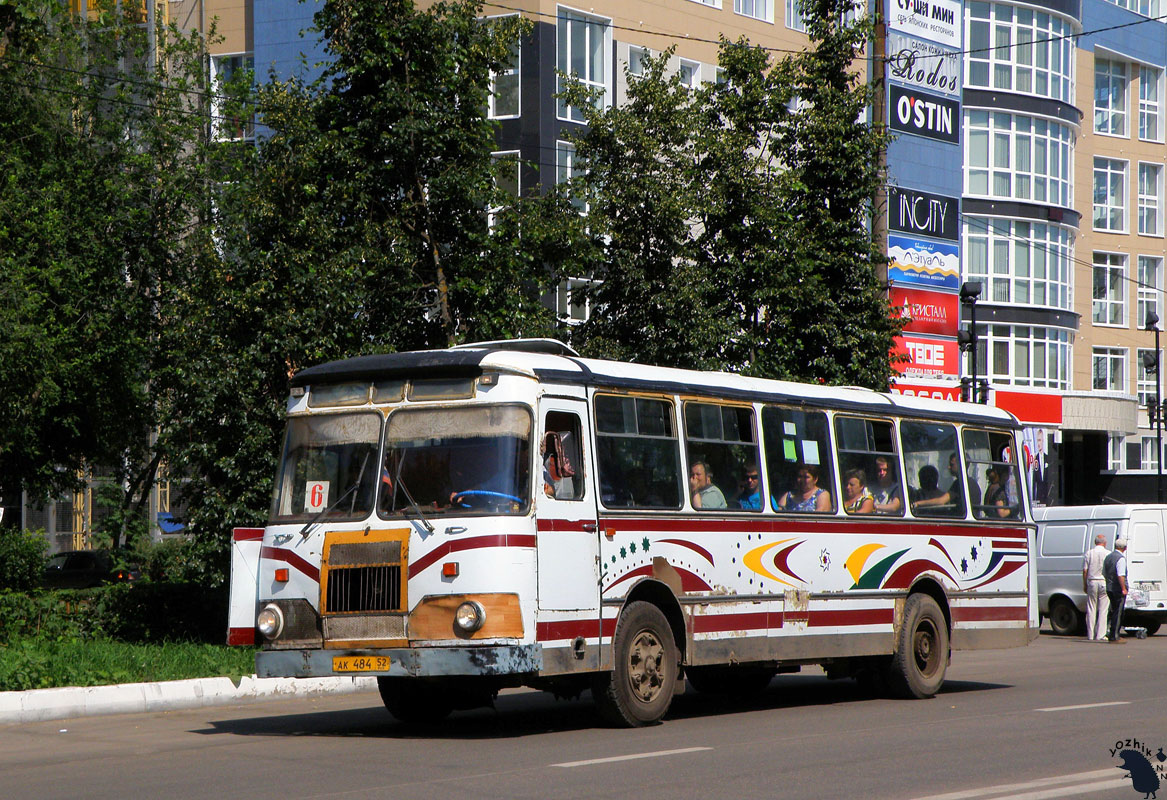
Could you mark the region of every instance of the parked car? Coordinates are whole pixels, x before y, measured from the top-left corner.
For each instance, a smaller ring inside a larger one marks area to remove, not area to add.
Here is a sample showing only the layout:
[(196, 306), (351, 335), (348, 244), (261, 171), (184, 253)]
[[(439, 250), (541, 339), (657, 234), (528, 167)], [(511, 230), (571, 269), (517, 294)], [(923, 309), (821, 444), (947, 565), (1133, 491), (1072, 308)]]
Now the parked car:
[(87, 588), (115, 582), (132, 582), (138, 580), (141, 576), (140, 570), (132, 567), (115, 568), (109, 552), (105, 550), (81, 550), (61, 552), (50, 557), (46, 565), (42, 581), (42, 586), (55, 589), (74, 588)]

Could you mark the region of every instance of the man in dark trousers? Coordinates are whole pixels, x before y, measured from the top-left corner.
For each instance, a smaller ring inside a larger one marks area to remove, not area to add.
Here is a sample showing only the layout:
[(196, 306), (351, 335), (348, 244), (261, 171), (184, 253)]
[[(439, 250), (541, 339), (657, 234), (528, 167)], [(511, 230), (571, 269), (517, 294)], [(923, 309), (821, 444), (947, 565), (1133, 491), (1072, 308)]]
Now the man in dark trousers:
[(1106, 589), (1110, 605), (1108, 612), (1108, 632), (1107, 637), (1110, 643), (1126, 643), (1121, 637), (1123, 611), (1128, 588), (1127, 581), (1127, 563), (1125, 557), (1127, 540), (1120, 536), (1115, 541), (1115, 549), (1103, 561), (1103, 573), (1106, 583)]

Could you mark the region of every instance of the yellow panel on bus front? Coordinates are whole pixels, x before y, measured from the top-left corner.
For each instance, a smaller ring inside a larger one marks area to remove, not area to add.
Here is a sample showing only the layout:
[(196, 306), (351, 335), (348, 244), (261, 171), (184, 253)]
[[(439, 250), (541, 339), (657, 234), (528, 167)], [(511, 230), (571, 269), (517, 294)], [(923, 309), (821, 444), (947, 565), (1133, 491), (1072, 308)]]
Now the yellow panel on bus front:
[[(518, 594), (511, 593), (426, 596), (411, 613), (409, 619), (409, 637), (411, 641), (464, 639), (475, 640), (501, 638), (522, 638), (524, 630)], [(455, 613), (459, 606), (467, 602), (477, 602), (486, 614), (482, 627), (472, 633), (461, 632), (455, 625)]]
[(322, 616), (404, 614), (407, 607), (408, 549), (410, 530), (406, 528), (380, 530), (330, 531), (325, 534), (320, 577), (320, 608)]

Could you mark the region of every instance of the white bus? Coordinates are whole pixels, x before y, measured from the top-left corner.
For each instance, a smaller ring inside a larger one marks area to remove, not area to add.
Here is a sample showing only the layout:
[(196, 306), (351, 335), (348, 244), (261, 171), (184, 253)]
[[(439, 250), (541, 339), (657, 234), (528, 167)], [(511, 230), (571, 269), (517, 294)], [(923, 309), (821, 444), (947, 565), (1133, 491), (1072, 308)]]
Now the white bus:
[(1030, 558), (1034, 529), (1016, 466), (1015, 417), (994, 408), (839, 388), (581, 358), (565, 345), (550, 340), (520, 340), (347, 359), (306, 369), (293, 377), (286, 436), (266, 528), (235, 530), (228, 642), (257, 645), (259, 676), (373, 675), (389, 712), (403, 721), (434, 720), (456, 709), (489, 704), (501, 688), (526, 685), (573, 697), (589, 688), (604, 719), (634, 727), (659, 722), (688, 679), (701, 692), (762, 689), (775, 673), (821, 664), (829, 676), (875, 679), (902, 696), (929, 697), (941, 688), (952, 649), (1022, 647), (1036, 635), (1038, 620)]

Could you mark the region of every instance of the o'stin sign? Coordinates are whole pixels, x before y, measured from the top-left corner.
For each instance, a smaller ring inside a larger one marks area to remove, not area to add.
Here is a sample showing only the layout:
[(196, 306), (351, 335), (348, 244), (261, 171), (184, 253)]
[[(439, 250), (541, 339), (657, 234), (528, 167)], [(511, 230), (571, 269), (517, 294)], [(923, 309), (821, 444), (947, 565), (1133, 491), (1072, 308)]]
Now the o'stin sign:
[(951, 143), (958, 143), (961, 122), (960, 103), (955, 100), (898, 86), (890, 85), (890, 129)]

